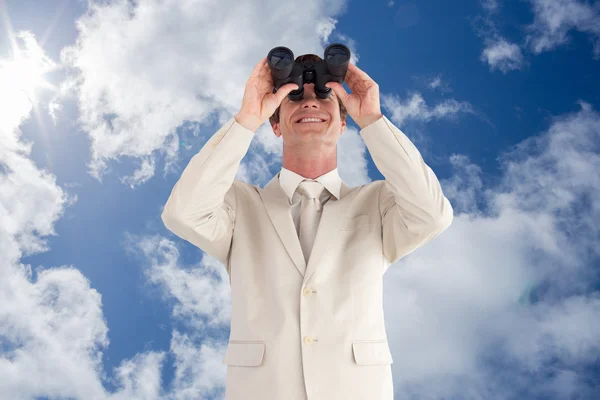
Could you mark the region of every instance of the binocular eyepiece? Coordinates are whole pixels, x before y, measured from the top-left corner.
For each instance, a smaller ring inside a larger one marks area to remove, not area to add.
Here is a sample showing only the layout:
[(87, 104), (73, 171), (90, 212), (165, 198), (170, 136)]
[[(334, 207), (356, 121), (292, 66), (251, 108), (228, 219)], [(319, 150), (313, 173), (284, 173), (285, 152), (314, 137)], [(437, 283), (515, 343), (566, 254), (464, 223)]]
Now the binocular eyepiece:
[(318, 62), (308, 61), (296, 62), (293, 53), (289, 48), (281, 46), (273, 48), (268, 54), (267, 61), (272, 75), (274, 86), (273, 93), (276, 93), (279, 88), (288, 83), (294, 83), (298, 85), (299, 89), (291, 91), (287, 97), (294, 102), (302, 99), (304, 94), (304, 84), (311, 83), (315, 85), (314, 90), (316, 95), (321, 99), (325, 99), (330, 96), (332, 89), (325, 86), (326, 82), (336, 82), (343, 84), (347, 70), (351, 53), (348, 47), (342, 44), (335, 43), (329, 45), (324, 51), (324, 55), (323, 60)]

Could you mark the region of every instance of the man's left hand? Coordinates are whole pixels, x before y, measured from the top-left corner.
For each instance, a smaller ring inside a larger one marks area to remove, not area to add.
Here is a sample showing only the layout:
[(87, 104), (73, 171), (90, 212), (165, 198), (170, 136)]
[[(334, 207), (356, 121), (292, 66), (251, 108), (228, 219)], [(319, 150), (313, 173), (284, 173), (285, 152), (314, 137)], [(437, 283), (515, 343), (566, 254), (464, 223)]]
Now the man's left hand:
[(348, 113), (357, 125), (362, 129), (382, 117), (380, 106), (379, 91), (379, 85), (363, 71), (353, 64), (349, 62), (347, 72), (345, 77), (345, 81), (352, 92), (350, 95), (341, 84), (337, 82), (329, 82), (324, 86), (331, 87), (334, 93), (340, 98)]

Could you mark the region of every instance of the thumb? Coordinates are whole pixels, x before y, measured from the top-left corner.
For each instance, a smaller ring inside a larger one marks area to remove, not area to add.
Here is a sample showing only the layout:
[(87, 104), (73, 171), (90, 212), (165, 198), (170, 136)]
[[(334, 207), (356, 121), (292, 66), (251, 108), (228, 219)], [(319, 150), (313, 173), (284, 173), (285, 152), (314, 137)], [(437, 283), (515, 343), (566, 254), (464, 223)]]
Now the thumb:
[(294, 83), (289, 83), (279, 88), (277, 92), (276, 93), (278, 104), (279, 102), (280, 105), (283, 100), (291, 91), (299, 89), (298, 85)]

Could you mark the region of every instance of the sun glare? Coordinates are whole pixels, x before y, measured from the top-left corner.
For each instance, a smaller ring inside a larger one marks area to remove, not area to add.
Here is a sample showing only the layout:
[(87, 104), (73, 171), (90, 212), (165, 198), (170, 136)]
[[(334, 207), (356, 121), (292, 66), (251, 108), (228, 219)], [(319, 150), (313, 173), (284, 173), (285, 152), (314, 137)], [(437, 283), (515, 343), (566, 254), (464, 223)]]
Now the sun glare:
[[(56, 86), (45, 80), (45, 74), (56, 69), (57, 65), (46, 55), (30, 32), (25, 31), (10, 35), (11, 41), (12, 57), (0, 58), (0, 129), (10, 130), (18, 126), (33, 108), (36, 118), (40, 124), (40, 116), (38, 108), (40, 102), (38, 89), (48, 89), (52, 91), (56, 91)], [(43, 135), (45, 130), (41, 127)]]
[(14, 59), (10, 61), (0, 61), (0, 67), (6, 80), (3, 82), (8, 92), (19, 91), (25, 91), (32, 102), (37, 102), (36, 93), (36, 88), (55, 89), (55, 86), (44, 80), (44, 74), (50, 71), (55, 67), (51, 64), (45, 63), (43, 58), (37, 57), (26, 57), (18, 51)]

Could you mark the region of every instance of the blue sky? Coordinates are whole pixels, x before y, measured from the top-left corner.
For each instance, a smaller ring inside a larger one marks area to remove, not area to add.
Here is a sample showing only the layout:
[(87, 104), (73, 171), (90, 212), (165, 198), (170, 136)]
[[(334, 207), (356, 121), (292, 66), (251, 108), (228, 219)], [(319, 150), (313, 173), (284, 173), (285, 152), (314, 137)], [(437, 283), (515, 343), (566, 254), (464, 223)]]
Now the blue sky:
[[(223, 266), (165, 228), (159, 216), (172, 188), (190, 159), (219, 128), (239, 110), (246, 80), (255, 64), (275, 46), (285, 45), (298, 54), (321, 54), (329, 43), (342, 42), (351, 48), (355, 63), (379, 84), (383, 113), (412, 140), (435, 173), (454, 209), (454, 223), (442, 235), (390, 267), (384, 278), (386, 324), (392, 353), (395, 399), (597, 399), (600, 395), (600, 286), (599, 265), (600, 173), (600, 2), (578, 0), (358, 2), (308, 0), (302, 8), (289, 1), (247, 3), (243, 8), (236, 1), (189, 1), (189, 10), (177, 1), (62, 1), (4, 0), (0, 9), (0, 399), (222, 399), (226, 366), (221, 363), (228, 340), (231, 294)], [(258, 131), (236, 177), (263, 187), (281, 167), (281, 142), (266, 123)], [(381, 179), (353, 121), (338, 143), (338, 171), (349, 187)], [(289, 20), (276, 17), (294, 10)]]

